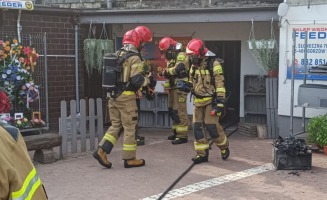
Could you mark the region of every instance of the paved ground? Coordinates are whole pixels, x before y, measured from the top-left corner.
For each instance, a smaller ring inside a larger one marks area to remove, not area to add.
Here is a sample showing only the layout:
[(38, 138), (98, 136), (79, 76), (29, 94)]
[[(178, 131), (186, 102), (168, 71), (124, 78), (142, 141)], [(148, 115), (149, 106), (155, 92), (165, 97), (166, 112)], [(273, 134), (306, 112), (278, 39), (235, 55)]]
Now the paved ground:
[[(91, 156), (91, 152), (75, 154), (66, 159), (50, 164), (37, 164), (36, 167), (45, 186), (50, 200), (123, 200), (146, 199), (156, 199), (192, 164), (191, 159), (194, 155), (192, 135), (188, 143), (180, 145), (172, 145), (166, 138), (170, 134), (168, 129), (143, 129), (142, 133), (146, 138), (146, 145), (137, 148), (137, 157), (146, 159), (146, 167), (125, 169), (121, 157), (121, 138), (108, 158), (113, 164), (113, 169), (105, 169)], [(321, 153), (313, 153), (313, 170), (301, 171), (275, 171), (272, 165), (272, 140), (245, 137), (235, 132), (230, 138), (231, 158), (226, 161), (221, 160), (219, 149), (214, 146), (210, 151), (209, 162), (197, 165), (180, 181), (164, 199), (191, 200), (199, 199), (203, 200), (222, 199), (230, 200), (287, 199), (302, 200), (315, 199), (327, 199), (325, 194), (327, 174), (327, 157)]]

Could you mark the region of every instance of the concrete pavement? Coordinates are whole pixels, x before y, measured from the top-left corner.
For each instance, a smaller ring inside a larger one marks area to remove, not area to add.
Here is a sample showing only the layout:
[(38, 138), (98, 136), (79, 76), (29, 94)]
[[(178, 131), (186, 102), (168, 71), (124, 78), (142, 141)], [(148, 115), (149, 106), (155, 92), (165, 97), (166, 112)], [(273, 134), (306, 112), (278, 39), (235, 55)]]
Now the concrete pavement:
[[(141, 135), (146, 136), (146, 145), (138, 147), (137, 157), (146, 159), (146, 166), (138, 168), (125, 169), (121, 160), (122, 146), (122, 137), (108, 158), (113, 164), (112, 169), (105, 169), (92, 157), (91, 152), (73, 154), (69, 158), (50, 164), (35, 164), (38, 172), (46, 188), (50, 200), (123, 200), (146, 199), (156, 199), (192, 164), (191, 159), (195, 154), (193, 147), (193, 137), (191, 131), (188, 144), (173, 145), (166, 139), (170, 132), (166, 129), (143, 129)], [(241, 135), (236, 132), (230, 138), (231, 157), (227, 161), (223, 161), (220, 157), (220, 150), (214, 145), (210, 151), (209, 162), (196, 165), (191, 170), (172, 190), (164, 199), (192, 200), (199, 199), (203, 200), (222, 199), (230, 200), (285, 199), (326, 199), (324, 182), (327, 178), (327, 156), (321, 154), (313, 154), (313, 170), (302, 171), (275, 171), (272, 165), (272, 140), (266, 139), (251, 138)]]

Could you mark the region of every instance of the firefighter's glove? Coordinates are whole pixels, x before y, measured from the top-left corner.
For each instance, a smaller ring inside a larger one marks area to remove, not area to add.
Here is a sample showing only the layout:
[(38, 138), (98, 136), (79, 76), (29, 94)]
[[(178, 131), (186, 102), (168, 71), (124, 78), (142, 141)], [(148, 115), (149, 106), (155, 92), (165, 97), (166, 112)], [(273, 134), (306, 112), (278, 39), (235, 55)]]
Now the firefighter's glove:
[(149, 77), (148, 75), (149, 80), (149, 84), (146, 86), (142, 87), (142, 91), (143, 97), (144, 95), (146, 99), (150, 101), (154, 99), (155, 87), (157, 82), (151, 74)]
[(167, 69), (166, 69), (162, 71), (159, 75), (162, 77), (168, 78), (169, 76), (169, 74)]
[(225, 112), (224, 114), (225, 108), (225, 99), (221, 97), (217, 97), (215, 101), (216, 104), (213, 105), (213, 109), (210, 114), (212, 116), (216, 116), (214, 115), (220, 116), (224, 116)]
[(155, 100), (154, 99), (154, 90), (151, 90), (151, 89), (146, 93), (145, 98), (149, 101)]
[(155, 94), (154, 88), (150, 88), (149, 86), (143, 86), (141, 90), (142, 94), (143, 97), (144, 95), (146, 99), (150, 101), (152, 101), (154, 98), (154, 92)]

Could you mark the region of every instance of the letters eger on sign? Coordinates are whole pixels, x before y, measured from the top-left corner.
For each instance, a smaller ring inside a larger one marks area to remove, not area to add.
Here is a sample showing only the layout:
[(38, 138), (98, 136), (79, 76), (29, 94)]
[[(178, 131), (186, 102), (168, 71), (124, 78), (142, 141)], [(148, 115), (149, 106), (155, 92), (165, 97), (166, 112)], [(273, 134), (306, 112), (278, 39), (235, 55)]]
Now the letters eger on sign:
[(0, 0), (0, 10), (1, 8), (6, 9), (12, 9), (29, 10), (33, 10), (34, 8), (33, 2), (31, 1), (12, 1)]

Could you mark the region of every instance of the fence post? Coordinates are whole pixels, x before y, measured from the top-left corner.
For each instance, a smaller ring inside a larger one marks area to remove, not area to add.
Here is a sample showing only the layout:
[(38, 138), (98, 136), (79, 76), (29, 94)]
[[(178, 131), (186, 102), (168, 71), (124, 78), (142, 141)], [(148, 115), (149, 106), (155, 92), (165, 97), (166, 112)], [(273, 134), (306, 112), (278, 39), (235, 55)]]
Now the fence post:
[[(87, 148), (86, 142), (87, 134), (87, 119), (89, 122), (88, 127), (90, 146), (90, 151), (94, 150), (96, 145), (95, 142), (96, 135), (100, 141), (103, 136), (103, 120), (102, 99), (98, 98), (96, 100), (96, 111), (97, 115), (95, 115), (95, 99), (89, 99), (88, 106), (85, 100), (83, 99), (80, 100), (80, 132), (81, 148), (81, 152), (85, 152)], [(59, 134), (62, 135), (62, 145), (60, 149), (60, 155), (62, 158), (68, 156), (68, 139), (71, 139), (71, 153), (77, 153), (77, 140), (79, 139), (77, 133), (77, 109), (75, 100), (70, 100), (70, 113), (71, 133), (70, 138), (68, 138), (67, 121), (67, 101), (61, 101), (61, 116), (59, 122)], [(88, 112), (90, 116), (87, 116), (87, 107), (89, 108)], [(96, 124), (95, 120), (98, 120)]]
[(60, 150), (60, 157), (63, 158), (67, 156), (67, 105), (66, 101), (61, 101), (61, 110), (60, 125), (59, 134), (62, 135), (62, 144)]
[(270, 139), (274, 139), (278, 138), (278, 78), (266, 78), (266, 98), (267, 118), (267, 138)]
[(86, 151), (86, 103), (84, 99), (81, 99), (80, 102), (80, 116), (81, 114), (80, 123), (80, 128), (81, 144), (81, 151), (84, 152)]
[(89, 99), (89, 124), (90, 140), (90, 150), (94, 150), (95, 148), (95, 111), (94, 106), (95, 108), (94, 99)]
[(77, 153), (77, 125), (76, 114), (77, 116), (76, 109), (76, 102), (75, 100), (71, 100), (70, 103), (70, 108), (71, 124), (71, 152), (73, 153)]
[(97, 101), (97, 129), (98, 141), (100, 141), (102, 139), (103, 135), (103, 115), (102, 100), (101, 98), (97, 98), (96, 103)]

